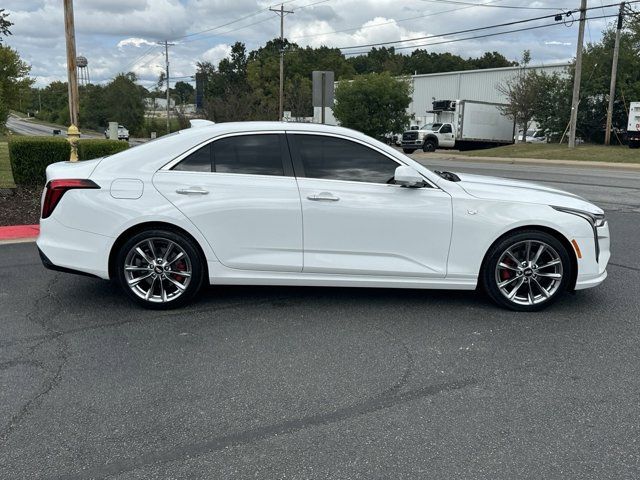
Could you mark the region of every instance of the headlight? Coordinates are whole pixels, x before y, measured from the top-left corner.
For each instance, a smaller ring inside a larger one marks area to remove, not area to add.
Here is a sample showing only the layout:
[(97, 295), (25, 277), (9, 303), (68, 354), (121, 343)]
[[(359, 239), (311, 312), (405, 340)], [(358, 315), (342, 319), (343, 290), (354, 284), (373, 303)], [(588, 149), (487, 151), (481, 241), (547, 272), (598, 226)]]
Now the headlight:
[(556, 210), (575, 215), (579, 216), (583, 218), (589, 222), (593, 227), (597, 228), (603, 226), (605, 223), (605, 214), (598, 214), (571, 208), (556, 206), (551, 206)]
[(567, 207), (551, 206), (554, 209), (562, 212), (575, 215), (583, 218), (589, 222), (593, 231), (595, 250), (595, 257), (597, 263), (599, 260), (600, 249), (597, 228), (605, 225), (605, 214), (597, 214), (576, 209), (568, 208)]

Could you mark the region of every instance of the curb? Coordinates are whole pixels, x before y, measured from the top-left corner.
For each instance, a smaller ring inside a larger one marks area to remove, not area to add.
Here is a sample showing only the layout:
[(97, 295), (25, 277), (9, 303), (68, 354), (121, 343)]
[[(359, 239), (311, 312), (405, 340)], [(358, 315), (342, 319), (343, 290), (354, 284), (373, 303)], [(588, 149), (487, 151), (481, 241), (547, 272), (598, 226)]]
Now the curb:
[(427, 153), (422, 152), (422, 159), (428, 159), (432, 158), (436, 159), (476, 162), (492, 162), (506, 164), (562, 166), (581, 168), (611, 169), (618, 170), (623, 170), (640, 171), (640, 164), (616, 162), (583, 161), (569, 160), (545, 159), (527, 158), (493, 157), (475, 156), (444, 154), (439, 152)]
[(11, 226), (0, 226), (0, 244), (26, 242), (31, 241), (35, 241), (39, 233), (40, 229), (39, 225), (13, 225)]

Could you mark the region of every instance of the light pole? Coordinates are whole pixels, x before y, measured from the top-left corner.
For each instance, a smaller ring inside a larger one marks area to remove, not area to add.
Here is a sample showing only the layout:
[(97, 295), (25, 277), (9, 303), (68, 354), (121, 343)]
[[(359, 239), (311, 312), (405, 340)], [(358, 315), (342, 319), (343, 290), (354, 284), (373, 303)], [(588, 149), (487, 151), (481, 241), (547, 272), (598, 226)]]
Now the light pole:
[(64, 0), (64, 14), (66, 45), (68, 81), (68, 92), (70, 123), (67, 135), (71, 146), (71, 152), (70, 161), (77, 161), (77, 142), (80, 136), (78, 128), (79, 104), (79, 98), (77, 77), (76, 54), (75, 36), (73, 6), (73, 0)]

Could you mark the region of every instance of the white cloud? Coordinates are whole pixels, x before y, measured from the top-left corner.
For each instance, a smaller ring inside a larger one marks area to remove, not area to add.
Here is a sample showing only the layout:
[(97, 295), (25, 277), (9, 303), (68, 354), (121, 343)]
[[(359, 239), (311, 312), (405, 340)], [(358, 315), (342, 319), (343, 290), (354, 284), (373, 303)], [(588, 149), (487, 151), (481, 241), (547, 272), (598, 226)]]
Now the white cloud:
[[(237, 41), (243, 41), (250, 51), (280, 34), (278, 17), (267, 9), (275, 0), (75, 0), (76, 37), (78, 53), (89, 58), (92, 81), (106, 82), (119, 72), (132, 70), (138, 74), (145, 85), (152, 85), (164, 67), (164, 51), (154, 43), (167, 38), (176, 44), (169, 49), (172, 75), (181, 76), (193, 75), (197, 61), (204, 60), (216, 63), (229, 54), (230, 46)], [(285, 18), (285, 36), (300, 45), (341, 47), (428, 36), (429, 40), (417, 41), (413, 45), (474, 35), (442, 36), (448, 32), (539, 16), (540, 10), (503, 9), (410, 0), (333, 0), (305, 8), (298, 8), (318, 0), (297, 0), (286, 5), (297, 11)], [(38, 78), (38, 84), (53, 79), (66, 80), (64, 34), (62, 4), (61, 0), (3, 0), (2, 5), (10, 14), (13, 34), (4, 41), (18, 50), (25, 60), (33, 65), (32, 74)], [(575, 54), (577, 23), (570, 28), (560, 25), (540, 30), (425, 47), (433, 52), (449, 52), (466, 57), (482, 55), (486, 51), (498, 51), (510, 59), (520, 58), (524, 49), (531, 50), (534, 63), (552, 63), (566, 60)], [(528, 4), (535, 7), (574, 8), (574, 0), (536, 0)], [(588, 41), (599, 41), (605, 20), (589, 21)], [(203, 30), (209, 30), (201, 35), (183, 37)], [(617, 9), (612, 7), (604, 10), (614, 15)], [(412, 49), (399, 50), (409, 54)]]
[(138, 48), (144, 45), (156, 45), (155, 41), (154, 43), (142, 38), (132, 37), (119, 41), (117, 45), (118, 49), (124, 50), (124, 47), (131, 46)]
[(216, 65), (224, 58), (226, 58), (230, 55), (231, 51), (231, 46), (225, 44), (221, 44), (213, 47), (205, 51), (200, 57), (204, 60), (210, 62)]

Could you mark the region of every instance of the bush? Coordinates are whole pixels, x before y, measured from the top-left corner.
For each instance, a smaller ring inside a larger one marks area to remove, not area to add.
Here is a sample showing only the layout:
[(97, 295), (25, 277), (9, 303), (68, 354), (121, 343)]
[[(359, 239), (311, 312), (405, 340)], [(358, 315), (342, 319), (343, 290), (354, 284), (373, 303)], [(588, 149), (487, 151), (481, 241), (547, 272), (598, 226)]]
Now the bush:
[(114, 154), (126, 150), (129, 146), (127, 142), (118, 140), (96, 139), (80, 139), (78, 143), (78, 156), (79, 160), (88, 160)]
[(13, 136), (9, 142), (9, 154), (14, 180), (17, 185), (40, 185), (44, 184), (46, 178), (45, 173), (46, 168), (49, 164), (69, 160), (71, 149), (70, 145), (66, 139), (57, 137), (47, 137), (39, 136), (35, 137), (23, 136)]

